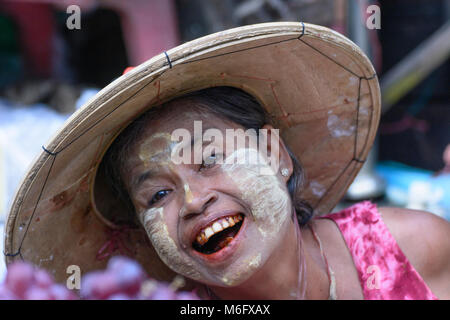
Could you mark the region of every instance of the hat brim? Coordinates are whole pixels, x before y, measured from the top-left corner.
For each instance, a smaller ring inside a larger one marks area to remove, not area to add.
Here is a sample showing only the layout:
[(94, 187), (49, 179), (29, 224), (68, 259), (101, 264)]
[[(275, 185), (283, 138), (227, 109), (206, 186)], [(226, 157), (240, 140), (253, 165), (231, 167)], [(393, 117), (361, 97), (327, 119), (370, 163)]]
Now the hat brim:
[(253, 95), (272, 116), (285, 142), (299, 159), (306, 173), (307, 180), (302, 196), (320, 214), (329, 212), (342, 197), (364, 162), (375, 137), (380, 115), (380, 94), (378, 80), (370, 61), (355, 44), (343, 36), (327, 28), (305, 23), (282, 22), (245, 26), (217, 33), (186, 43), (150, 59), (114, 81), (71, 116), (45, 147), (25, 177), (17, 193), (8, 217), (5, 233), (5, 251), (7, 264), (20, 257), (50, 271), (58, 281), (65, 281), (67, 266), (78, 265), (83, 272), (104, 268), (108, 255), (125, 254), (133, 257), (144, 266), (150, 275), (161, 280), (169, 280), (175, 275), (161, 262), (142, 228), (128, 230), (108, 225), (97, 211), (104, 199), (96, 199), (93, 190), (97, 169), (104, 153), (119, 132), (143, 112), (154, 106), (189, 92), (215, 86), (231, 86), (239, 88)]

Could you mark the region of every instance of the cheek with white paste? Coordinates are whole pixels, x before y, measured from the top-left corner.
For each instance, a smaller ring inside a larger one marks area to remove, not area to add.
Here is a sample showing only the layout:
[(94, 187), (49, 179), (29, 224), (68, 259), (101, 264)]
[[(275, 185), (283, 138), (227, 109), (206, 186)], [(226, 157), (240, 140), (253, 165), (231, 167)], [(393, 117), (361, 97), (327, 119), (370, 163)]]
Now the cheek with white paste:
[[(233, 283), (235, 275), (243, 273), (230, 272), (230, 276), (224, 276), (224, 271), (210, 268), (198, 264), (190, 257), (182, 253), (182, 250), (177, 246), (175, 241), (170, 234), (167, 224), (164, 220), (164, 208), (152, 208), (141, 214), (141, 221), (154, 248), (162, 261), (172, 270), (179, 274), (200, 282), (207, 284), (225, 285)], [(244, 261), (244, 264), (248, 264), (251, 268), (258, 261), (256, 260), (252, 261)]]
[[(247, 204), (251, 211), (250, 222), (252, 226), (248, 228), (249, 238), (245, 240), (246, 244), (241, 257), (220, 277), (224, 285), (231, 286), (238, 285), (247, 279), (263, 265), (280, 244), (290, 222), (291, 202), (289, 194), (286, 187), (264, 158), (254, 149), (241, 149), (237, 150), (225, 160), (222, 169), (234, 183), (236, 187), (240, 192), (242, 200)], [(271, 170), (273, 174), (266, 174)]]
[(141, 222), (154, 248), (163, 262), (174, 271), (195, 280), (200, 280), (202, 277), (188, 258), (181, 254), (180, 250), (173, 238), (171, 236), (167, 224), (164, 219), (164, 210), (161, 206), (160, 208), (152, 208), (141, 214)]
[(242, 198), (249, 206), (251, 210), (252, 217), (260, 232), (263, 237), (276, 237), (284, 224), (291, 213), (291, 200), (286, 186), (278, 177), (264, 157), (256, 149), (251, 149), (241, 148), (232, 153), (224, 162), (223, 169), (241, 192)]

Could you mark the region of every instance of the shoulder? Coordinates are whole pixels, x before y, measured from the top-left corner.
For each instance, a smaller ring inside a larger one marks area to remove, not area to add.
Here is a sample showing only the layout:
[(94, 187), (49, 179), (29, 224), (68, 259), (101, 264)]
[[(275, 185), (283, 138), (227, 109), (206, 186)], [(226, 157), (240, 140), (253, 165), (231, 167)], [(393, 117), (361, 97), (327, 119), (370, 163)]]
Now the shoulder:
[(422, 211), (399, 208), (391, 208), (386, 207), (378, 209), (384, 222), (401, 249), (413, 266), (422, 277), (433, 292), (440, 298), (445, 298), (450, 299), (450, 288), (447, 283), (450, 283), (450, 223), (444, 219), (431, 213)]

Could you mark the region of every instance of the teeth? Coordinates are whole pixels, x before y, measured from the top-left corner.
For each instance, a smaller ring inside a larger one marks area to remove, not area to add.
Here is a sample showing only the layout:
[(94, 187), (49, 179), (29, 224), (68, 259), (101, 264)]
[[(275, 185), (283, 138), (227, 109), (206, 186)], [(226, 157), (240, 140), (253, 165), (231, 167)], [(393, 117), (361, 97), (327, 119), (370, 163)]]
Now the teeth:
[(207, 238), (209, 239), (214, 233), (213, 229), (210, 227), (208, 227), (204, 232), (204, 233), (206, 237)]
[(219, 222), (215, 222), (212, 226), (214, 232), (217, 233), (223, 230), (222, 226)]
[(203, 245), (208, 241), (210, 237), (214, 235), (216, 233), (220, 232), (229, 227), (231, 227), (242, 220), (242, 217), (239, 215), (232, 217), (223, 218), (215, 222), (210, 226), (202, 230), (197, 237), (196, 240), (198, 244)]

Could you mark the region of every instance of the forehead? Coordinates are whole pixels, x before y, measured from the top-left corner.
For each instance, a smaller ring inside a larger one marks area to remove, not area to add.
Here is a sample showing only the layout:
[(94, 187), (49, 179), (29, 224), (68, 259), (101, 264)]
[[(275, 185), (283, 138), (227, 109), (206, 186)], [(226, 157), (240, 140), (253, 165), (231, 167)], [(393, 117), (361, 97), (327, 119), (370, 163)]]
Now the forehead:
[(203, 131), (209, 128), (216, 128), (220, 130), (224, 130), (230, 128), (242, 128), (242, 126), (227, 119), (212, 111), (212, 107), (208, 107), (201, 103), (194, 101), (181, 99), (168, 103), (156, 113), (148, 118), (144, 124), (144, 129), (140, 140), (146, 140), (152, 136), (164, 134), (170, 134), (178, 129), (185, 129), (191, 132), (194, 132), (194, 127), (199, 128), (200, 123)]

